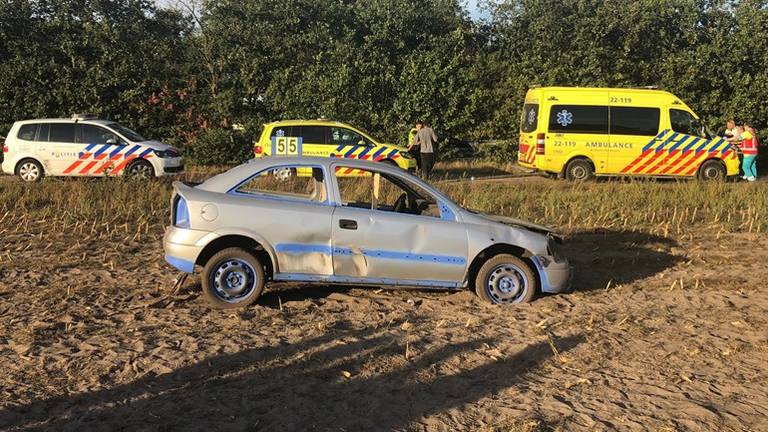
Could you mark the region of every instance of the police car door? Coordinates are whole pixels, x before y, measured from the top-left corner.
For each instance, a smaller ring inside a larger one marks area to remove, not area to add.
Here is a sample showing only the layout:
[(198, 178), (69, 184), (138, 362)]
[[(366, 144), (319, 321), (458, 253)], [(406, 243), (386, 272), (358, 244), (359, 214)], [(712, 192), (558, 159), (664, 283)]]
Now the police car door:
[(59, 123), (41, 124), (40, 135), (44, 131), (44, 127), (48, 125), (48, 155), (47, 164), (51, 174), (60, 175), (76, 175), (76, 171), (69, 170), (69, 167), (78, 160), (81, 145), (80, 147), (76, 142), (75, 135), (75, 123)]

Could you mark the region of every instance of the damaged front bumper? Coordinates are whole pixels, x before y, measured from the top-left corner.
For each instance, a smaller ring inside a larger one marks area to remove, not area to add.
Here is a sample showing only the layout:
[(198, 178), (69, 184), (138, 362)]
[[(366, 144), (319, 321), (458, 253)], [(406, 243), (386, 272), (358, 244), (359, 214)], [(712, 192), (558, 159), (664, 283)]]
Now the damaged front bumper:
[(563, 258), (556, 262), (552, 257), (534, 256), (532, 260), (535, 264), (540, 277), (541, 285), (541, 292), (548, 293), (560, 293), (572, 291), (573, 275), (573, 268), (569, 263), (567, 259)]

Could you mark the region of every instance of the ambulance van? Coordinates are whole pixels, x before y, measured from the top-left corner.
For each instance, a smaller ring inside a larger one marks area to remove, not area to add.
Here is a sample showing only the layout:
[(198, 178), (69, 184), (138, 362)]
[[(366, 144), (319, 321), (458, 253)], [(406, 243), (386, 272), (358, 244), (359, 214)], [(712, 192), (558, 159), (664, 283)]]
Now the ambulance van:
[(728, 177), (739, 175), (739, 160), (735, 148), (723, 138), (707, 136), (698, 116), (679, 98), (669, 92), (652, 89), (541, 87), (527, 91), (522, 114), (519, 145), (518, 162), (521, 166), (572, 180), (585, 180), (595, 176), (649, 176), (656, 177), (695, 178), (702, 180), (724, 180)]

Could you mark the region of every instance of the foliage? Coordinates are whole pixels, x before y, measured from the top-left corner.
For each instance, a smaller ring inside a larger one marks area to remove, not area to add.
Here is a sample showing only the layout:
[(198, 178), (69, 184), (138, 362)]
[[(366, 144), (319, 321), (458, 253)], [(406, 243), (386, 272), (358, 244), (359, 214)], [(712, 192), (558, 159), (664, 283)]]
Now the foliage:
[[(479, 140), (516, 140), (522, 99), (531, 84), (628, 87), (654, 85), (678, 94), (716, 130), (730, 117), (751, 121), (760, 129), (768, 127), (768, 2), (764, 0), (611, 0), (487, 0), (488, 19), (470, 21), (459, 0), (270, 0), (241, 2), (229, 0), (182, 0), (189, 8), (158, 7), (149, 0), (90, 1), (86, 0), (5, 0), (0, 7), (0, 135), (16, 120), (25, 118), (67, 116), (76, 111), (89, 111), (121, 121), (145, 134), (182, 146), (203, 145), (207, 129), (228, 129), (239, 123), (253, 137), (264, 122), (289, 118), (330, 118), (351, 123), (388, 142), (402, 143), (416, 118), (430, 121), (440, 137)], [(227, 160), (209, 154), (198, 161)], [(494, 155), (502, 160), (513, 156), (502, 152)]]
[(217, 165), (238, 164), (244, 162), (253, 157), (251, 141), (245, 134), (238, 131), (233, 131), (229, 129), (213, 128), (205, 131), (199, 134), (191, 146), (191, 150), (189, 155), (194, 163), (205, 165)]

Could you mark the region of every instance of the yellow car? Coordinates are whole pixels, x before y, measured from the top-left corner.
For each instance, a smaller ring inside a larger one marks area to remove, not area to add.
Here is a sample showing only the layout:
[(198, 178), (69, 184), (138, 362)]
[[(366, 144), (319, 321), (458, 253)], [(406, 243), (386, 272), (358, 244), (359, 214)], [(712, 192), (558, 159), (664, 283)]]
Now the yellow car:
[(521, 124), (518, 159), (521, 166), (575, 180), (584, 180), (596, 175), (616, 176), (694, 177), (704, 180), (721, 180), (739, 173), (739, 160), (735, 148), (723, 138), (706, 136), (698, 116), (679, 98), (669, 92), (649, 89), (542, 87), (529, 89), (524, 103)]
[(339, 122), (324, 120), (287, 120), (265, 124), (260, 138), (254, 147), (254, 155), (258, 158), (266, 156), (299, 156), (322, 157), (366, 160), (387, 163), (405, 170), (415, 169), (416, 163), (406, 148), (389, 144), (380, 143), (369, 135), (349, 125)]

